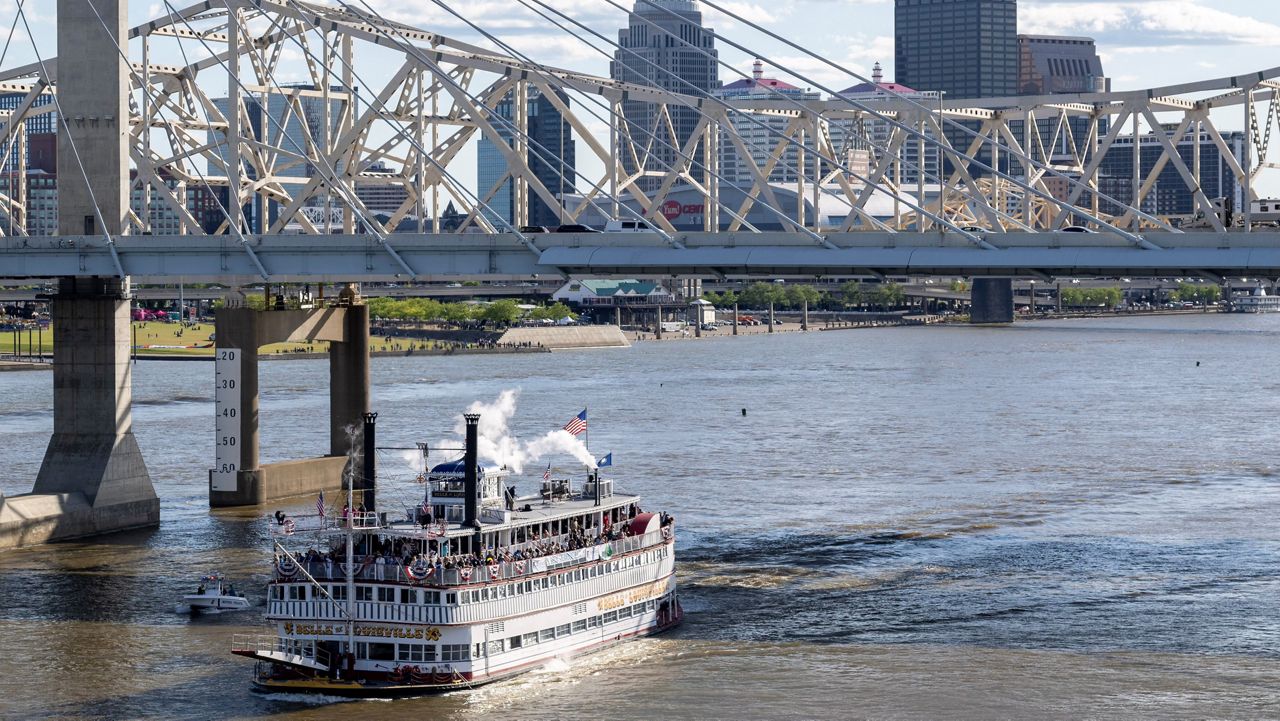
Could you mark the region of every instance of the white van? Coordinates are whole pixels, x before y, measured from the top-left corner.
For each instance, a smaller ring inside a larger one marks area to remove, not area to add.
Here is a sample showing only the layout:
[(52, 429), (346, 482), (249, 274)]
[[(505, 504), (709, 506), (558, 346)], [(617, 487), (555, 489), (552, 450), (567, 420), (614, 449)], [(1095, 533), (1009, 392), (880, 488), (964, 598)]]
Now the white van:
[(649, 223), (644, 220), (630, 219), (628, 220), (608, 220), (604, 228), (604, 232), (609, 233), (657, 233), (656, 229)]

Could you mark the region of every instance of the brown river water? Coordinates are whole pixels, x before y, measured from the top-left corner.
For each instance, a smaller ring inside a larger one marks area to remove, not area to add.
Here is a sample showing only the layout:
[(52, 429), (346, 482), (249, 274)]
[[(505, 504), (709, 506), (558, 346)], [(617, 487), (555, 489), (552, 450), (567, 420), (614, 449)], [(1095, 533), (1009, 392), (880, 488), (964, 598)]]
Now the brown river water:
[[(613, 452), (617, 485), (678, 518), (678, 568), (687, 622), (675, 632), (579, 658), (558, 659), (532, 674), (470, 692), (393, 702), (264, 695), (249, 690), (250, 662), (228, 654), (232, 633), (260, 631), (270, 554), (267, 509), (209, 512), (205, 476), (213, 456), (212, 366), (202, 363), (139, 362), (135, 372), (135, 427), (162, 502), (162, 526), (152, 531), (0, 554), (0, 718), (9, 719), (697, 719), (1280, 718), (1280, 475), (1280, 316), (1213, 316), (1039, 322), (1004, 329), (898, 328), (640, 344), (631, 349), (531, 355), (377, 359), (372, 371), (380, 443), (398, 446), (447, 437), (464, 406), (514, 387), (522, 391), (513, 430), (522, 439), (542, 435), (589, 406), (592, 452)], [(322, 361), (263, 364), (263, 461), (322, 454), (327, 446), (327, 365)], [(52, 426), (50, 379), (43, 373), (0, 373), (0, 491), (29, 491)], [(173, 609), (200, 575), (216, 569), (236, 580), (256, 604), (247, 612), (194, 619)], [(388, 501), (411, 499), (403, 460), (383, 458)], [(278, 505), (305, 514), (314, 498)]]

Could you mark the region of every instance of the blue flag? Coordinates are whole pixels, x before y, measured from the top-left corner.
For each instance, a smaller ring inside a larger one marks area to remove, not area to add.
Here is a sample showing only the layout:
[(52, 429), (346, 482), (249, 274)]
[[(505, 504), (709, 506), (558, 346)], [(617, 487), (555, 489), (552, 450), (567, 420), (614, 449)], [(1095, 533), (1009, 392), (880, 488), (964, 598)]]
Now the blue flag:
[(612, 467), (612, 452), (604, 457), (598, 460), (597, 467), (599, 468), (608, 467)]

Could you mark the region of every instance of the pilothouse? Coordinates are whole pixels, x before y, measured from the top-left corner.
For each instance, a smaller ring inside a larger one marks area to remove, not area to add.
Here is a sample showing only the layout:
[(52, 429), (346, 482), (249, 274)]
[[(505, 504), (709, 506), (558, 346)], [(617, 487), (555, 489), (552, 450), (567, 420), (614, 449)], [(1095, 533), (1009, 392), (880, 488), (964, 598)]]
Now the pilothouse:
[[(535, 492), (522, 494), (507, 469), (481, 467), (478, 457), (478, 415), (467, 415), (464, 459), (437, 465), (417, 478), (423, 485), (421, 504), (409, 511), (378, 511), (349, 491), (346, 508), (295, 522), (276, 544), (275, 566), (268, 587), (267, 619), (273, 634), (235, 637), (232, 652), (256, 660), (254, 683), (261, 690), (360, 696), (413, 695), (473, 687), (534, 669), (553, 659), (584, 653), (675, 627), (682, 617), (674, 575), (674, 519), (644, 510), (638, 496), (615, 492), (612, 481), (593, 468), (581, 484), (544, 472)], [(372, 457), (371, 433), (366, 434), (365, 456)], [(293, 545), (304, 539), (314, 545), (306, 552)]]

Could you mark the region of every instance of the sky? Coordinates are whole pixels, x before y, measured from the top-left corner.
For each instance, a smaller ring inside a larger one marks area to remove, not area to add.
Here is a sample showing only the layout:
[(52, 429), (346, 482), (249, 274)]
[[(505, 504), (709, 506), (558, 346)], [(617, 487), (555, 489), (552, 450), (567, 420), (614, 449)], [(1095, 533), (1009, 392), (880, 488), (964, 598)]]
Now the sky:
[[(1280, 35), (1280, 1), (1265, 0), (1019, 0), (1019, 33), (1079, 35), (1095, 38), (1113, 90), (1139, 89), (1234, 75), (1280, 66), (1280, 52), (1273, 48)], [(749, 73), (755, 56), (764, 56), (772, 74), (803, 87), (822, 86), (841, 89), (860, 82), (852, 73), (870, 76), (872, 63), (881, 62), (886, 79), (893, 79), (893, 0), (712, 0), (848, 70), (841, 71), (704, 6), (707, 24), (718, 33), (721, 58), (743, 73)], [(355, 8), (366, 2), (389, 18), (481, 45), (489, 43), (449, 12), (455, 10), (541, 63), (608, 76), (608, 58), (587, 44), (540, 19), (521, 5), (534, 0), (348, 0)], [(626, 21), (625, 11), (635, 0), (544, 0), (611, 39)], [(25, 5), (37, 46), (45, 57), (56, 55), (54, 0), (26, 0)], [(2, 65), (7, 67), (31, 60), (32, 48), (21, 22)], [(167, 4), (150, 0), (134, 0), (130, 5), (131, 25), (164, 16)], [(18, 0), (0, 0), (0, 41), (14, 23)], [(1219, 119), (1222, 130), (1240, 129), (1243, 117)], [(750, 53), (727, 46), (729, 38), (749, 47)], [(738, 79), (722, 68), (722, 81)], [(191, 3), (170, 0), (176, 9)]]
[[(1237, 74), (1280, 65), (1280, 53), (1273, 49), (1280, 32), (1280, 2), (1265, 0), (1019, 0), (1019, 33), (1085, 35), (1097, 39), (1105, 70), (1117, 90), (1144, 88)], [(831, 60), (867, 76), (874, 62), (883, 64), (886, 78), (893, 79), (893, 0), (715, 0), (726, 7)], [(367, 0), (372, 7), (394, 19), (480, 44), (482, 39), (442, 7), (451, 7), (543, 63), (608, 75), (607, 60), (577, 40), (543, 22), (512, 0), (418, 0)], [(755, 32), (713, 10), (707, 10), (707, 24), (723, 36), (734, 39), (819, 83), (838, 83), (851, 78)], [(610, 37), (626, 21), (623, 12), (613, 5), (629, 7), (633, 0), (548, 0), (553, 5)], [(45, 55), (56, 54), (53, 0), (26, 0), (25, 5), (32, 21), (32, 30)], [(134, 0), (130, 5), (131, 25), (165, 15), (165, 2)], [(751, 56), (721, 44), (722, 58), (749, 73)], [(13, 22), (17, 0), (0, 0), (0, 20), (5, 30)], [(15, 40), (14, 57), (26, 55), (24, 37)], [(170, 0), (177, 9), (191, 3)]]

